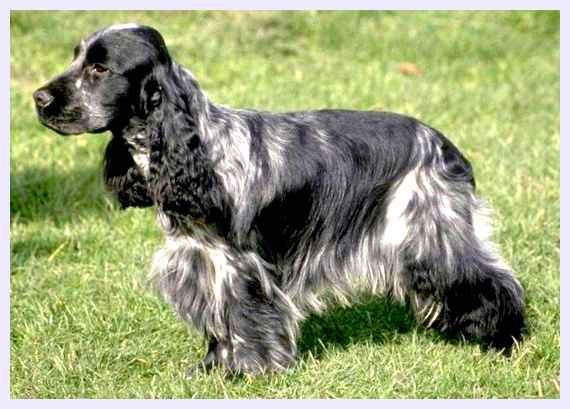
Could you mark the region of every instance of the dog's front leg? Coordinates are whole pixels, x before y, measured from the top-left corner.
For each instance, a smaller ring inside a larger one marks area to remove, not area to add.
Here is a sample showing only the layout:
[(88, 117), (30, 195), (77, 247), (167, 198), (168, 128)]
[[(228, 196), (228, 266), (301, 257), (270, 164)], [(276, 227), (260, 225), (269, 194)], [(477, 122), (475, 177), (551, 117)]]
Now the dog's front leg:
[(211, 341), (204, 360), (198, 367), (210, 368), (215, 365), (221, 366), (231, 373), (260, 373), (285, 369), (293, 361), (296, 351), (296, 331), (301, 315), (291, 300), (278, 286), (269, 270), (271, 266), (253, 252), (244, 253), (223, 242), (214, 236), (197, 236), (173, 236), (154, 257), (152, 274), (160, 291), (183, 319), (192, 324), (201, 332), (207, 334)]
[(196, 371), (203, 370), (207, 371), (217, 366), (223, 368), (227, 374), (256, 374), (283, 370), (289, 366), (294, 359), (296, 351), (296, 329), (299, 316), (295, 308), (285, 296), (273, 285), (263, 289), (260, 281), (253, 277), (233, 277), (232, 286), (224, 291), (220, 308), (226, 311), (221, 322), (218, 322), (218, 335), (208, 335), (209, 339), (208, 351), (201, 362), (189, 369), (187, 376), (191, 377)]
[(228, 369), (237, 372), (255, 374), (282, 370), (287, 368), (295, 358), (296, 350), (296, 337), (297, 323), (301, 317), (296, 308), (289, 299), (268, 277), (265, 272), (257, 271), (255, 275), (243, 275), (235, 278), (227, 302), (227, 321), (230, 347), (225, 354), (223, 348), (220, 352), (230, 358), (232, 367)]
[(213, 336), (209, 336), (208, 349), (202, 361), (188, 369), (187, 375), (189, 378), (193, 377), (196, 372), (201, 371), (208, 371), (216, 366), (227, 367), (232, 367), (231, 362), (231, 348), (227, 342), (219, 342), (217, 338)]

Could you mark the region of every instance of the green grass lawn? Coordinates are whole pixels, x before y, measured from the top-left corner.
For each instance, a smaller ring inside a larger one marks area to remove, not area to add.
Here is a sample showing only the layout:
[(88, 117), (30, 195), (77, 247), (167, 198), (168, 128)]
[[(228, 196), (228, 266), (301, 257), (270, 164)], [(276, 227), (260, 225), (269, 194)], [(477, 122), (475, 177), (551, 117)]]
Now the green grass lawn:
[[(559, 397), (560, 368), (559, 291), (559, 119), (559, 14), (553, 13), (328, 12), (260, 13), (192, 12), (180, 13), (125, 12), (13, 12), (11, 16), (11, 142), (10, 154), (11, 266), (11, 346), (10, 385), (12, 398), (342, 398), (488, 398)], [(303, 326), (298, 361), (287, 373), (266, 377), (225, 379), (219, 370), (185, 379), (185, 370), (204, 355), (203, 339), (177, 319), (171, 309), (144, 285), (152, 254), (163, 242), (151, 209), (120, 211), (104, 191), (101, 175), (102, 152), (110, 134), (61, 137), (38, 124), (30, 95), (33, 90), (67, 67), (78, 39), (103, 26), (132, 20), (159, 28), (176, 60), (191, 69), (212, 100), (225, 105), (283, 111), (333, 107), (394, 111), (412, 115), (444, 132), (474, 164), (479, 193), (493, 205), (496, 215), (496, 237), (507, 260), (512, 264), (527, 291), (529, 336), (510, 356), (484, 351), (476, 344), (448, 342), (435, 332), (418, 327), (404, 308), (381, 300), (368, 299), (353, 308), (334, 308), (322, 317), (311, 316)]]

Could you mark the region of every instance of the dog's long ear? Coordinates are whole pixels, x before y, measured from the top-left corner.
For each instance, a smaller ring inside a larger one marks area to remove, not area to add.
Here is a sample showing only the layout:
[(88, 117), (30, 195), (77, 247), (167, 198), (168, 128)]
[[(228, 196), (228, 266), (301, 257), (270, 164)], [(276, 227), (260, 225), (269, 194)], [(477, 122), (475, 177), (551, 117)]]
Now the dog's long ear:
[(226, 229), (228, 209), (222, 186), (214, 170), (209, 147), (203, 142), (198, 125), (199, 118), (205, 116), (207, 100), (190, 74), (180, 66), (174, 64), (168, 67), (158, 67), (154, 72), (154, 77), (161, 89), (161, 104), (154, 108), (148, 118), (150, 157), (148, 182), (150, 191), (154, 201), (167, 214), (190, 216), (214, 224), (218, 224), (220, 229)]
[(139, 100), (139, 109), (143, 116), (146, 117), (163, 103), (163, 89), (157, 78), (156, 72), (153, 72), (144, 79), (141, 84)]

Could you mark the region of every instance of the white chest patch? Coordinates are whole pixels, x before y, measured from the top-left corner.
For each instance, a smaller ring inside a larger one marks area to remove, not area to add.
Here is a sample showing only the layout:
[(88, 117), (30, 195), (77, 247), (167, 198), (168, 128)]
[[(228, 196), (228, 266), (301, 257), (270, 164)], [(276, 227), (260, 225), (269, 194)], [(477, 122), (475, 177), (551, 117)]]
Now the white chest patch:
[(141, 133), (136, 133), (131, 135), (125, 135), (125, 138), (129, 145), (131, 154), (135, 163), (144, 176), (148, 176), (149, 168), (149, 153), (148, 149), (145, 145), (145, 140), (146, 136)]
[(142, 172), (145, 177), (148, 176), (149, 168), (149, 157), (148, 153), (138, 152), (137, 152), (132, 155), (135, 162), (140, 171)]

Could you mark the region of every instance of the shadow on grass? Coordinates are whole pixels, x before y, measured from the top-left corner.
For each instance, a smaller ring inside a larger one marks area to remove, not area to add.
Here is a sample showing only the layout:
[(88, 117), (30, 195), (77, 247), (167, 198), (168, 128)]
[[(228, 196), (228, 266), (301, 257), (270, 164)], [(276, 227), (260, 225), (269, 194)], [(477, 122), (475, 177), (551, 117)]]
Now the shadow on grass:
[(12, 222), (25, 223), (44, 220), (48, 220), (58, 223), (64, 223), (72, 221), (88, 213), (102, 212), (109, 208), (110, 198), (105, 191), (102, 180), (102, 168), (95, 167), (78, 167), (68, 172), (62, 172), (57, 169), (33, 168), (28, 168), (18, 173), (10, 173), (10, 213)]
[(310, 353), (317, 358), (321, 356), (331, 344), (345, 348), (352, 344), (365, 341), (369, 341), (376, 344), (381, 344), (394, 341), (398, 334), (406, 333), (416, 326), (413, 316), (407, 307), (382, 298), (369, 296), (363, 299), (359, 303), (349, 307), (332, 307), (321, 315), (311, 314), (303, 324), (301, 330), (301, 337), (298, 344), (298, 348), (300, 356)]
[[(303, 356), (310, 353), (317, 359), (332, 346), (337, 346), (343, 349), (353, 344), (361, 342), (371, 342), (378, 345), (386, 343), (399, 343), (398, 336), (416, 329), (419, 335), (435, 343), (447, 344), (459, 347), (468, 347), (478, 346), (483, 353), (498, 353), (503, 356), (510, 356), (513, 352), (512, 348), (495, 347), (484, 340), (474, 337), (467, 337), (460, 333), (452, 333), (444, 332), (417, 324), (412, 312), (407, 306), (393, 302), (386, 298), (367, 296), (361, 302), (350, 307), (334, 307), (328, 310), (321, 315), (312, 314), (303, 323), (301, 329), (301, 337), (298, 343), (299, 356)], [(528, 337), (529, 331), (525, 328), (524, 334)]]

